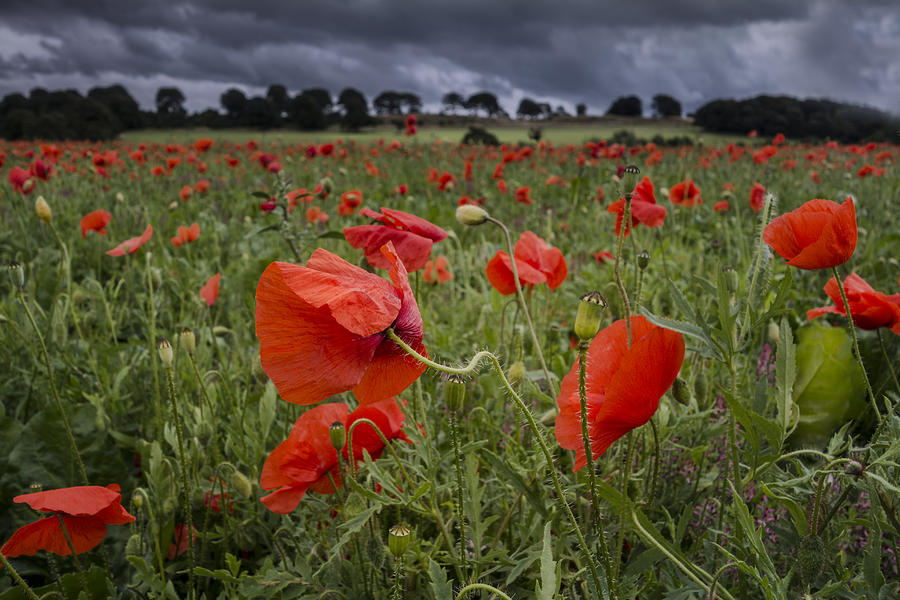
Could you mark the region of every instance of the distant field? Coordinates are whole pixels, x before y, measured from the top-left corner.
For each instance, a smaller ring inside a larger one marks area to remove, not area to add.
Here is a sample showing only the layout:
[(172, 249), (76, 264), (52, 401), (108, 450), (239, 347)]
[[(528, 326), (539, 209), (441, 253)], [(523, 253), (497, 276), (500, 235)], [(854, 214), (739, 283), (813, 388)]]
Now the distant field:
[[(139, 130), (122, 133), (123, 139), (136, 143), (189, 141), (201, 137), (210, 137), (214, 139), (242, 142), (252, 139), (258, 142), (272, 141), (286, 143), (315, 142), (330, 141), (339, 138), (361, 141), (406, 139), (402, 132), (391, 126), (386, 126), (355, 133), (349, 133), (335, 129), (314, 132), (290, 130), (275, 130), (265, 131), (232, 129), (218, 130), (196, 129), (166, 130)], [(543, 127), (543, 139), (558, 144), (578, 144), (594, 139), (607, 139), (617, 131), (628, 130), (638, 137), (649, 139), (658, 134), (666, 138), (677, 136), (686, 136), (709, 143), (725, 143), (744, 138), (705, 132), (701, 128), (690, 125), (664, 125), (649, 123), (630, 125), (615, 124), (565, 125)], [(425, 127), (420, 128), (416, 137), (419, 142), (430, 142), (438, 139), (455, 143), (461, 140), (468, 128), (462, 127)], [(488, 131), (496, 135), (502, 143), (529, 142), (527, 126), (515, 127), (487, 127)]]

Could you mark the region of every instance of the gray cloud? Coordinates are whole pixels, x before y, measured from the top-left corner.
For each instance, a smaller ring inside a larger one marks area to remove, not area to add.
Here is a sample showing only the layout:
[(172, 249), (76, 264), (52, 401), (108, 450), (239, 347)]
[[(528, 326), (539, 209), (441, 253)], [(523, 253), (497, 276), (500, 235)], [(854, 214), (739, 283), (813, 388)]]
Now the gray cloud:
[(144, 0), (124, 4), (114, 1), (33, 0), (5, 2), (0, 22), (0, 94), (40, 87), (81, 89), (121, 82), (148, 109), (158, 86), (175, 84), (185, 92), (191, 111), (218, 105), (218, 97), (227, 87), (239, 87), (250, 93), (262, 93), (270, 83), (282, 83), (293, 91), (315, 86), (337, 91), (352, 85), (372, 97), (384, 89), (413, 90), (432, 106), (448, 91), (470, 94), (483, 88), (495, 92), (511, 113), (523, 95), (570, 107), (582, 101), (594, 112), (603, 112), (615, 97), (635, 92), (647, 102), (656, 93), (671, 93), (691, 109), (718, 97), (743, 97), (764, 93), (833, 98), (900, 112), (900, 14), (892, 0), (766, 0), (746, 1), (686, 0), (665, 2), (480, 0), (343, 0), (285, 3), (268, 0), (196, 0), (165, 5)]

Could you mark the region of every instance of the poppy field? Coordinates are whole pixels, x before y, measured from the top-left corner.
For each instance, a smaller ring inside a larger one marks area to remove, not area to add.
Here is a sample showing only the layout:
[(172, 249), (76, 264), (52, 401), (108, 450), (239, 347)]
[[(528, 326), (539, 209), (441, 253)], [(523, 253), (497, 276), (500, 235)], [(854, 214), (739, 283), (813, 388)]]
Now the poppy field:
[(595, 141), (474, 146), (424, 139), (413, 115), (402, 139), (236, 142), (201, 137), (181, 143), (0, 142), (0, 249), (10, 278), (0, 289), (0, 600), (46, 598), (510, 599), (889, 598), (900, 594), (900, 274), (898, 145), (796, 142), (779, 136), (673, 147)]

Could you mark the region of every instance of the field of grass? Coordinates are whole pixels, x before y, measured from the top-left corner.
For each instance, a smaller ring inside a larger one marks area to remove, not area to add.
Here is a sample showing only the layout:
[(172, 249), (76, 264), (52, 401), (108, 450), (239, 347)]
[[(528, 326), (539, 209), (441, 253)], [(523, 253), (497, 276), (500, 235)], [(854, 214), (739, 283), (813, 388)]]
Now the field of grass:
[[(144, 131), (110, 143), (0, 142), (0, 253), (9, 264), (9, 281), (0, 288), (0, 598), (485, 599), (890, 598), (900, 594), (900, 414), (900, 262), (900, 235), (892, 218), (900, 202), (900, 146), (800, 145), (776, 138), (745, 147), (718, 140), (676, 149), (586, 142), (612, 130), (545, 127), (545, 143), (500, 148), (458, 145), (463, 130), (424, 128), (412, 139), (387, 130), (351, 136), (335, 132)], [(834, 275), (845, 283), (855, 329), (847, 318)], [(522, 128), (494, 131), (506, 143), (526, 139)], [(634, 130), (638, 136), (684, 134), (679, 130)]]

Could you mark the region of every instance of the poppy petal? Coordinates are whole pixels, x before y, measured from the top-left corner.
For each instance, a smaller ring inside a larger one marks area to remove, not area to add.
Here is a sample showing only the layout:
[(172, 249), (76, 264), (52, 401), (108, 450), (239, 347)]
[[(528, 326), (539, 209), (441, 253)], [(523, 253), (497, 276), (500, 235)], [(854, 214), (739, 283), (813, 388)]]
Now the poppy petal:
[(121, 494), (114, 490), (100, 486), (78, 486), (25, 494), (14, 497), (13, 501), (19, 503), (25, 503), (35, 510), (45, 512), (61, 513), (73, 516), (93, 516), (112, 505), (121, 499)]
[[(32, 556), (41, 549), (64, 557), (70, 555), (71, 551), (63, 533), (58, 516), (51, 516), (24, 526), (17, 530), (0, 550), (3, 555), (10, 557), (25, 555)], [(100, 544), (106, 533), (106, 526), (99, 518), (62, 516), (66, 529), (76, 554), (85, 553)]]
[(410, 232), (379, 225), (364, 225), (342, 229), (345, 238), (352, 247), (365, 250), (367, 260), (373, 267), (385, 269), (389, 269), (389, 262), (380, 254), (380, 248), (388, 242), (392, 242), (402, 258), (408, 271), (415, 271), (420, 269), (425, 265), (431, 254), (433, 243), (430, 239)]
[(212, 306), (217, 299), (219, 293), (221, 273), (217, 273), (208, 280), (200, 290), (199, 294), (206, 302), (208, 306)]

